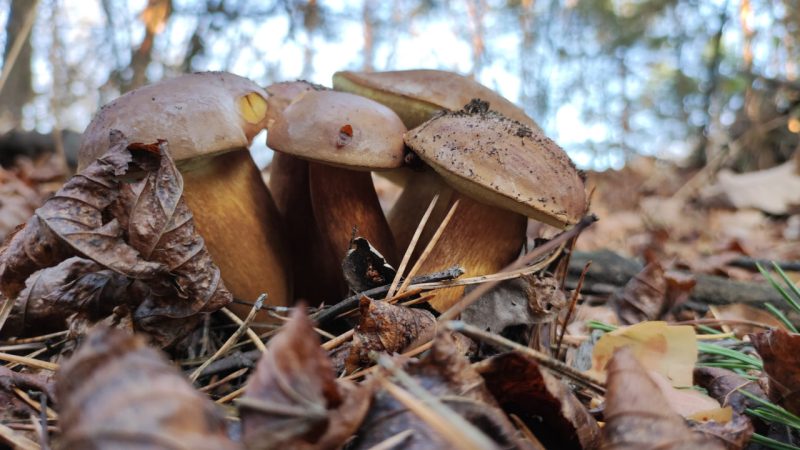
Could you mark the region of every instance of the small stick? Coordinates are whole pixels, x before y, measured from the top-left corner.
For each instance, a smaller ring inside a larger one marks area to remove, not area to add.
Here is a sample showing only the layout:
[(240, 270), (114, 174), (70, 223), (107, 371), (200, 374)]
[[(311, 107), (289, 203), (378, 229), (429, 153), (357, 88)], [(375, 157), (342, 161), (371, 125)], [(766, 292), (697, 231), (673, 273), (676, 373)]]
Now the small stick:
[[(248, 326), (246, 326), (246, 333), (248, 337), (257, 349), (263, 352), (266, 351), (266, 346), (256, 333)], [(228, 318), (241, 327), (244, 325), (244, 322), (235, 314), (227, 308), (223, 306), (222, 311)]]
[(456, 200), (453, 204), (445, 217), (426, 246), (422, 253), (404, 280), (399, 290), (401, 293), (407, 289), (413, 278), (421, 268), (428, 257), (435, 247), (444, 230), (445, 230), (459, 204), (460, 200)]
[(405, 388), (393, 383), (385, 377), (380, 378), (381, 387), (412, 412), (424, 421), (455, 448), (464, 449), (496, 449), (497, 445), (481, 431), (426, 390), (415, 380), (400, 368), (386, 355), (381, 355), (378, 359), (379, 364), (388, 370), (396, 380), (402, 384)]
[[(545, 256), (554, 250), (561, 247), (573, 237), (578, 235), (586, 228), (597, 220), (595, 216), (590, 215), (582, 218), (580, 222), (571, 229), (561, 233), (546, 243), (534, 249), (505, 268), (503, 271), (512, 271), (521, 268), (537, 258)], [(501, 280), (493, 280), (493, 281), (485, 283), (473, 290), (453, 305), (438, 318), (438, 322), (442, 322), (454, 319), (469, 306), (495, 287)]]
[(593, 376), (579, 371), (566, 364), (543, 353), (517, 343), (498, 335), (484, 331), (472, 325), (459, 321), (449, 321), (444, 324), (445, 327), (453, 331), (457, 331), (470, 337), (496, 345), (509, 348), (517, 351), (535, 360), (539, 364), (588, 388), (596, 392), (605, 395), (605, 390), (604, 383), (599, 379)]
[(343, 343), (351, 339), (354, 334), (355, 329), (351, 329), (333, 339), (322, 344), (322, 348), (327, 351), (329, 351), (337, 347)]
[(220, 404), (224, 404), (228, 402), (241, 396), (245, 392), (246, 388), (246, 387), (242, 387), (216, 400), (215, 403)]
[(575, 308), (580, 292), (582, 286), (587, 272), (590, 267), (592, 262), (588, 260), (581, 274), (576, 288), (573, 292), (568, 311), (563, 322), (557, 343), (555, 354), (556, 358), (560, 358), (560, 349), (565, 332)]
[(17, 450), (41, 450), (41, 447), (35, 442), (31, 440), (4, 424), (0, 423), (0, 440), (13, 445), (13, 448)]
[(21, 356), (0, 352), (0, 361), (4, 361), (16, 363), (27, 366), (50, 371), (54, 372), (58, 370), (59, 366), (58, 364), (52, 363), (31, 358), (27, 357)]
[(250, 368), (248, 367), (244, 367), (228, 375), (221, 379), (202, 387), (202, 388), (197, 389), (201, 392), (208, 392), (217, 387), (225, 383), (241, 376), (245, 374)]
[[(356, 308), (362, 296), (367, 296), (371, 298), (377, 298), (386, 293), (390, 286), (385, 285), (362, 292), (346, 298), (327, 308), (318, 311), (310, 316), (311, 319), (317, 322), (317, 324), (322, 324), (335, 318)], [(444, 280), (451, 280), (461, 276), (464, 272), (462, 268), (458, 266), (454, 266), (442, 271), (420, 276), (413, 279), (414, 287), (419, 284), (429, 283)]]
[(406, 429), (384, 440), (369, 448), (368, 450), (392, 450), (398, 448), (409, 438), (414, 435), (414, 430), (410, 429)]
[(191, 374), (190, 379), (193, 383), (199, 378), (205, 368), (209, 366), (212, 362), (227, 352), (239, 339), (245, 331), (263, 305), (263, 304), (266, 299), (266, 294), (262, 294), (257, 300), (255, 304), (248, 314), (243, 322), (239, 326), (235, 332), (229, 337), (217, 351)]
[[(417, 347), (402, 354), (402, 356), (407, 357), (412, 357), (422, 353), (427, 350), (431, 348), (433, 341), (430, 341)], [(379, 366), (372, 366), (357, 372), (353, 373), (342, 378), (346, 379), (353, 380), (361, 378), (375, 371)]]
[(388, 297), (392, 297), (406, 267), (413, 253), (414, 249), (429, 218), (439, 198), (439, 194), (436, 194), (431, 201), (428, 207), (420, 221), (407, 248), (400, 265), (392, 282), (386, 296)]
[(2, 341), (3, 346), (4, 345), (18, 344), (37, 343), (42, 342), (53, 338), (65, 336), (69, 333), (68, 329), (63, 331), (48, 334), (27, 338), (13, 338), (6, 341)]
[[(38, 412), (42, 413), (42, 407), (41, 403), (34, 400), (24, 391), (18, 388), (13, 388), (14, 393), (22, 400)], [(58, 418), (57, 413), (53, 410), (45, 405), (45, 411), (48, 419), (52, 419), (54, 420)]]

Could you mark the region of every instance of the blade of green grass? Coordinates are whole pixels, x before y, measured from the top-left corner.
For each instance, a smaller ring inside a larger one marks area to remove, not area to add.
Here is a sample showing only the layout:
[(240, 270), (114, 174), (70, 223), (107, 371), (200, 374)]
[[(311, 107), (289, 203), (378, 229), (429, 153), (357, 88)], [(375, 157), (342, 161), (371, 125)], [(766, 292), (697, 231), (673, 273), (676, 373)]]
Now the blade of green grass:
[[(768, 281), (781, 295), (787, 302), (795, 311), (800, 312), (800, 304), (779, 284), (771, 275), (766, 269), (758, 263), (755, 264), (760, 272)], [(791, 287), (794, 284), (789, 283)]]
[(794, 333), (798, 333), (798, 331), (795, 327), (784, 314), (773, 305), (768, 302), (764, 304), (766, 309), (786, 326), (790, 331)]
[(765, 446), (766, 447), (779, 450), (800, 450), (800, 447), (798, 447), (778, 441), (756, 433), (753, 433), (751, 437), (751, 442), (756, 442)]

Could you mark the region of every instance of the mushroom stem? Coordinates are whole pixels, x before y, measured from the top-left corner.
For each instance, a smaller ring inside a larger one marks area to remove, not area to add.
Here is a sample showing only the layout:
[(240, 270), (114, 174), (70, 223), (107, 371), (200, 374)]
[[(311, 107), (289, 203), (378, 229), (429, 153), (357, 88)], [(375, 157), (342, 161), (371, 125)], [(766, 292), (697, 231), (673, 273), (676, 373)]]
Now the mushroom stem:
[(330, 301), (331, 294), (341, 287), (335, 271), (338, 265), (331, 265), (328, 257), (323, 258), (313, 253), (322, 247), (322, 241), (318, 232), (311, 202), (308, 161), (280, 152), (275, 152), (270, 167), (270, 176), (269, 187), (282, 218), (292, 261), (292, 270), (294, 277), (294, 294), (296, 299), (302, 299), (311, 305), (318, 305), (326, 300)]
[[(426, 259), (420, 269), (420, 273), (429, 273), (457, 264), (463, 267), (467, 277), (495, 273), (507, 265), (518, 256), (524, 243), (527, 217), (510, 211), (482, 204), (453, 190), (436, 174), (430, 171), (412, 173), (408, 178), (406, 187), (387, 218), (397, 241), (398, 249), (408, 245), (415, 228), (432, 196), (438, 192), (440, 199), (423, 232), (420, 242), (428, 242), (455, 200), (460, 200), (460, 204), (432, 252)], [(438, 311), (445, 311), (463, 295), (464, 286), (439, 290), (430, 303)], [(416, 260), (424, 245), (419, 245), (411, 260)]]
[[(381, 208), (373, 183), (370, 172), (354, 171), (309, 161), (309, 181), (312, 205), (317, 226), (328, 260), (338, 269), (349, 247), (354, 227), (358, 227), (358, 235), (366, 238), (386, 259), (391, 264), (396, 264), (398, 259), (394, 238)], [(341, 270), (336, 270), (341, 287), (345, 285)]]
[[(260, 173), (247, 150), (242, 148), (225, 153), (186, 162), (180, 166), (184, 181), (184, 197), (194, 216), (195, 224), (215, 262), (219, 266), (226, 285), (236, 298), (252, 302), (262, 293), (268, 293), (270, 305), (288, 305), (291, 298), (291, 287), (288, 283), (290, 272), (289, 258), (282, 238), (283, 230), (275, 204), (261, 177)], [(242, 317), (251, 309), (248, 305), (232, 304), (231, 309)]]

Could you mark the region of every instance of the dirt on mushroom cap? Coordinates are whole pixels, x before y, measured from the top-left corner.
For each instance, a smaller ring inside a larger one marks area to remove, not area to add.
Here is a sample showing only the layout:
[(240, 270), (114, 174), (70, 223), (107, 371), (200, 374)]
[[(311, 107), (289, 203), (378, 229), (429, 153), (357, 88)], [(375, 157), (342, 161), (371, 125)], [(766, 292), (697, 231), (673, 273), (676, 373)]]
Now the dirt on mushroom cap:
[(487, 102), (471, 102), (464, 110), (441, 114), (406, 134), (405, 142), (452, 186), (479, 201), (517, 212), (551, 225), (564, 227), (577, 222), (586, 209), (584, 184), (574, 164), (560, 147), (544, 135), (488, 109)]

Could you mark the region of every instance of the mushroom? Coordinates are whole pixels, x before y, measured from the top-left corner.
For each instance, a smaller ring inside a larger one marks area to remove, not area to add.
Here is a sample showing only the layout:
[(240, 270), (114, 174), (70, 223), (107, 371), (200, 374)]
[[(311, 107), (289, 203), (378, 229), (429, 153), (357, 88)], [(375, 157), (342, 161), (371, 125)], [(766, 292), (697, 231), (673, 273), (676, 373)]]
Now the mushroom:
[[(440, 114), (405, 135), (405, 143), (449, 184), (463, 194), (484, 204), (496, 207), (523, 218), (528, 217), (559, 228), (565, 228), (578, 222), (587, 208), (583, 180), (566, 153), (556, 144), (541, 133), (488, 109), (488, 103), (475, 99), (462, 110)], [(456, 257), (466, 257), (474, 266), (468, 267), (469, 272), (480, 269), (481, 251), (493, 246), (512, 248), (513, 237), (500, 234), (504, 227), (493, 229), (477, 220), (465, 229), (470, 232), (466, 246), (454, 244), (452, 239), (448, 245), (457, 247), (435, 249), (431, 256), (436, 261), (460, 262)], [(437, 296), (431, 304), (439, 311), (449, 308), (458, 298)], [(462, 240), (465, 233), (459, 228), (454, 228)], [(476, 229), (485, 233), (479, 237)]]
[[(85, 167), (106, 151), (110, 129), (119, 129), (133, 142), (152, 142), (158, 139), (165, 139), (183, 176), (184, 184), (184, 197), (193, 213), (196, 226), (215, 262), (220, 268), (224, 282), (237, 299), (254, 300), (262, 293), (267, 293), (271, 305), (288, 305), (291, 299), (290, 266), (277, 209), (247, 149), (255, 135), (265, 128), (267, 120), (267, 93), (248, 79), (224, 72), (208, 72), (183, 75), (131, 91), (103, 107), (84, 132), (79, 152), (78, 169)], [(249, 306), (232, 304), (232, 309), (238, 314), (247, 314)]]
[[(387, 217), (399, 248), (407, 246), (431, 198), (439, 192), (440, 199), (420, 238), (423, 243), (430, 239), (453, 203), (460, 199), (460, 204), (443, 235), (420, 269), (423, 273), (440, 270), (454, 263), (462, 264), (467, 276), (494, 273), (516, 258), (525, 242), (527, 220), (525, 215), (475, 200), (449, 187), (440, 176), (430, 171), (406, 172), (405, 188)], [(443, 110), (458, 110), (475, 98), (489, 101), (492, 109), (523, 124), (534, 132), (540, 132), (538, 125), (519, 108), (493, 91), (468, 78), (449, 72), (434, 70), (411, 70), (377, 73), (337, 72), (332, 79), (334, 88), (372, 98), (394, 109), (409, 129), (413, 129)], [(433, 302), (435, 309), (445, 309), (463, 295), (463, 287), (456, 287), (438, 292)], [(418, 246), (413, 257), (418, 258), (422, 246)]]
[(313, 215), (322, 244), (323, 257), (327, 259), (329, 268), (336, 268), (336, 278), (343, 289), (344, 277), (338, 269), (349, 247), (354, 227), (391, 263), (397, 263), (397, 254), (393, 236), (380, 206), (371, 178), (370, 170), (386, 170), (401, 167), (403, 160), (403, 134), (407, 129), (392, 110), (378, 103), (360, 96), (327, 90), (308, 90), (300, 95), (280, 113), (268, 127), (267, 143), (270, 148), (308, 161), (308, 181)]

